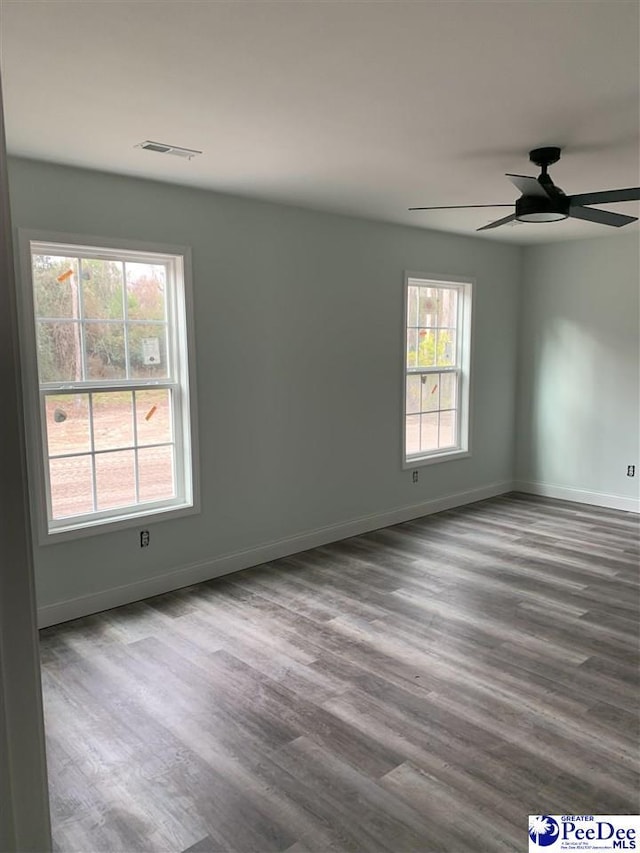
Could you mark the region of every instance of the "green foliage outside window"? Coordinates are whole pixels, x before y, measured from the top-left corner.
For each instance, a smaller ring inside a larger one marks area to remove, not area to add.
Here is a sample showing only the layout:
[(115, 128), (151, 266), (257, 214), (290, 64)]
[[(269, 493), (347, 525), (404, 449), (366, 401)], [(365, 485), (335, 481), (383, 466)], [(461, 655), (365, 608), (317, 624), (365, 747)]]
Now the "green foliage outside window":
[(453, 349), (452, 334), (447, 330), (439, 330), (437, 335), (435, 329), (420, 329), (418, 335), (419, 342), (417, 347), (409, 345), (408, 352), (408, 364), (419, 367), (442, 366), (450, 366), (454, 364), (455, 360)]
[[(38, 356), (41, 382), (78, 381), (85, 379), (119, 379), (127, 376), (123, 295), (126, 269), (127, 333), (129, 356), (129, 375), (134, 376), (166, 376), (166, 345), (164, 325), (149, 325), (144, 321), (165, 319), (165, 302), (164, 271), (162, 267), (139, 264), (126, 264), (100, 259), (81, 259), (33, 254), (32, 268), (37, 326)], [(143, 341), (157, 337), (161, 359), (159, 364), (147, 365), (144, 361)], [(82, 347), (85, 351), (86, 377), (82, 376)]]

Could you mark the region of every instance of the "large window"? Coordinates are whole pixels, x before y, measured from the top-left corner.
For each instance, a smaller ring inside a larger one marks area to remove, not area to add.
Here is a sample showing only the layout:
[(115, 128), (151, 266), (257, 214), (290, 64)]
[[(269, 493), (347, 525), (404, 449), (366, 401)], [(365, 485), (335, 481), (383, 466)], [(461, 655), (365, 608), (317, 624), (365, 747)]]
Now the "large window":
[(471, 283), (467, 281), (448, 281), (407, 274), (405, 285), (405, 385), (404, 408), (404, 467), (438, 461), (469, 453), (469, 385), (471, 310)]
[(38, 445), (37, 481), (41, 484), (40, 508), (48, 534), (89, 529), (162, 512), (183, 510), (194, 506), (189, 365), (189, 290), (185, 271), (186, 250), (165, 252), (29, 238), (25, 261), (28, 284), (27, 306), (37, 363), (31, 398), (37, 398), (39, 429), (32, 427), (32, 445)]

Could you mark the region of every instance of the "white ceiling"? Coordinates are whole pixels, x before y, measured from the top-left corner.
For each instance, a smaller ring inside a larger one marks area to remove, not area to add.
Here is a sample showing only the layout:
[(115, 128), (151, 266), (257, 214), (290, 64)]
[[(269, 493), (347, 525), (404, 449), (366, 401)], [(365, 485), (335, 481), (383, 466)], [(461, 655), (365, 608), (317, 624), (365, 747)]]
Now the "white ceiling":
[[(14, 154), (464, 234), (509, 213), (506, 209), (409, 213), (408, 206), (512, 202), (518, 194), (503, 173), (538, 174), (528, 159), (529, 148), (554, 144), (564, 147), (562, 161), (552, 168), (553, 178), (568, 194), (639, 185), (639, 4), (622, 0), (442, 0), (438, 2), (291, 0), (284, 2), (116, 0), (3, 0), (2, 5), (2, 70), (9, 151)], [(613, 228), (575, 220), (551, 224), (517, 224), (482, 233), (481, 237), (523, 243), (614, 234)], [(204, 151), (200, 157), (188, 162), (133, 147), (145, 138)], [(640, 206), (635, 202), (604, 207), (638, 216)]]

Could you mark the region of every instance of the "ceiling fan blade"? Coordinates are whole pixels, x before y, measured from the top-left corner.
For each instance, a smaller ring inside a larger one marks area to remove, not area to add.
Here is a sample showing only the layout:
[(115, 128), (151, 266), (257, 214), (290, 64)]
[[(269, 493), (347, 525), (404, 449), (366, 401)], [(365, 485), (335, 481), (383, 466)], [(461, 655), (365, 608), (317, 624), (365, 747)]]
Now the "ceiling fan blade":
[(508, 216), (490, 223), (475, 230), (480, 231), (495, 228), (507, 223), (515, 220), (516, 216), (515, 213)]
[(530, 196), (537, 196), (547, 198), (549, 198), (549, 195), (545, 189), (540, 183), (538, 179), (534, 177), (509, 174), (507, 172), (506, 176), (519, 190), (523, 195)]
[(570, 205), (585, 205), (640, 200), (640, 188), (628, 188), (579, 194), (570, 197)]
[(571, 205), (569, 213), (570, 217), (576, 218), (615, 227), (621, 227), (637, 220), (637, 217), (628, 216), (602, 210), (579, 206)]
[(486, 208), (493, 207), (513, 207), (513, 204), (482, 204), (480, 205), (470, 205), (448, 206), (426, 207), (414, 207), (407, 209), (410, 211), (433, 210), (456, 209)]

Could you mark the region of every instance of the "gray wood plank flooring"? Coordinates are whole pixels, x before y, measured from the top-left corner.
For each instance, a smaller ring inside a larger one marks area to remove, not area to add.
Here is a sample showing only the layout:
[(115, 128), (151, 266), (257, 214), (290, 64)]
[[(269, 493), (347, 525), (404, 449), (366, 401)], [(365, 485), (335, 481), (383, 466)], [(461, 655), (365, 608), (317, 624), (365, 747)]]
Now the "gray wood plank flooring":
[(636, 813), (638, 809), (638, 517), (629, 513), (512, 494), (367, 534), (183, 590), (42, 631), (41, 646), (54, 842), (58, 851), (190, 851), (194, 853), (319, 853), (323, 851), (454, 853), (526, 850), (527, 815), (535, 813)]

